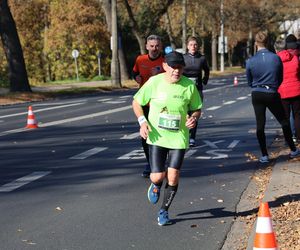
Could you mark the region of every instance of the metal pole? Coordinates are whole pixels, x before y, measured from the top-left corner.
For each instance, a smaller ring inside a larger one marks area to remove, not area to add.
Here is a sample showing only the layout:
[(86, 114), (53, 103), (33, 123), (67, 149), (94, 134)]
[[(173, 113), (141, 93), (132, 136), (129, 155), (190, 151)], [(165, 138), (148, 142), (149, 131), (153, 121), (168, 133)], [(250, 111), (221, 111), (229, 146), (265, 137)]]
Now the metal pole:
[(101, 59), (99, 55), (98, 58), (98, 67), (99, 71), (98, 75), (101, 76)]
[(78, 70), (77, 61), (76, 57), (74, 58), (75, 62), (76, 72), (77, 77), (77, 81), (79, 81), (79, 77)]
[(221, 49), (220, 68), (221, 72), (224, 72), (224, 60), (225, 46), (224, 29), (224, 23), (223, 6), (223, 0), (221, 0), (221, 35), (220, 33), (221, 39), (221, 44), (222, 48)]

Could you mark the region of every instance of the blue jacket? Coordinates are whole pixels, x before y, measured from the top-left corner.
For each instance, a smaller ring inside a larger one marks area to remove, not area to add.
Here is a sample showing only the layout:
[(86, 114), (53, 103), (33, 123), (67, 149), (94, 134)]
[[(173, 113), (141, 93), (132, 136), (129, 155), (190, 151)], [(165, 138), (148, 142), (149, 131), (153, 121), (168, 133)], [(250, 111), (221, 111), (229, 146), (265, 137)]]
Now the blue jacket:
[(252, 89), (252, 91), (269, 92), (273, 93), (276, 92), (281, 83), (283, 79), (283, 67), (282, 62), (279, 56), (270, 51), (266, 49), (260, 49), (254, 56), (247, 60), (246, 65), (246, 72), (248, 84)]

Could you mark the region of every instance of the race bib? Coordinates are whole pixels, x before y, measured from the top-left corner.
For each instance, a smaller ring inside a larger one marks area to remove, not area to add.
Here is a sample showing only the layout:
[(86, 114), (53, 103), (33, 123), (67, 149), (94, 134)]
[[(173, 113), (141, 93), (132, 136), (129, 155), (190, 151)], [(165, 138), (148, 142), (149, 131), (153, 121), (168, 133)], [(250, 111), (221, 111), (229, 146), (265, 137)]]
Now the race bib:
[(181, 115), (173, 115), (164, 113), (160, 113), (159, 116), (159, 118), (158, 127), (163, 129), (170, 130), (175, 130), (173, 131), (179, 130), (180, 127)]

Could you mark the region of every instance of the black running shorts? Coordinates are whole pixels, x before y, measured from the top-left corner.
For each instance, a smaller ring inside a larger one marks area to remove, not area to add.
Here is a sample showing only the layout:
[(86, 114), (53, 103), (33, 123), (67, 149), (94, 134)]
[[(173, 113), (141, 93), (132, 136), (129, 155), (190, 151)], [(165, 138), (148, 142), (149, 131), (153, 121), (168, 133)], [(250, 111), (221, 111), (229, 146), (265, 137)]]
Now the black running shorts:
[[(158, 146), (154, 145), (149, 145), (150, 162), (151, 170), (152, 173), (156, 173), (165, 172), (167, 167), (174, 168), (180, 171), (180, 169), (182, 165), (185, 153), (185, 149), (171, 149)], [(167, 162), (168, 160), (168, 164), (166, 164)]]

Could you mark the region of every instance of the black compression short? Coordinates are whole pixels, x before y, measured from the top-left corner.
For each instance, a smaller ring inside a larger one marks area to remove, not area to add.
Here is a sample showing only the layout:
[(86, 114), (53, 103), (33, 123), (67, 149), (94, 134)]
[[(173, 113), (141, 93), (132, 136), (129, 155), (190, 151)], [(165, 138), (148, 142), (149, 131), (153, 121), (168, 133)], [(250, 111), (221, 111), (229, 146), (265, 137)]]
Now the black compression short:
[[(185, 149), (170, 149), (154, 145), (149, 145), (150, 162), (151, 170), (152, 173), (156, 173), (165, 172), (167, 167), (178, 169), (179, 171), (182, 165), (185, 153)], [(166, 164), (166, 163), (168, 159), (168, 163), (166, 167)]]

